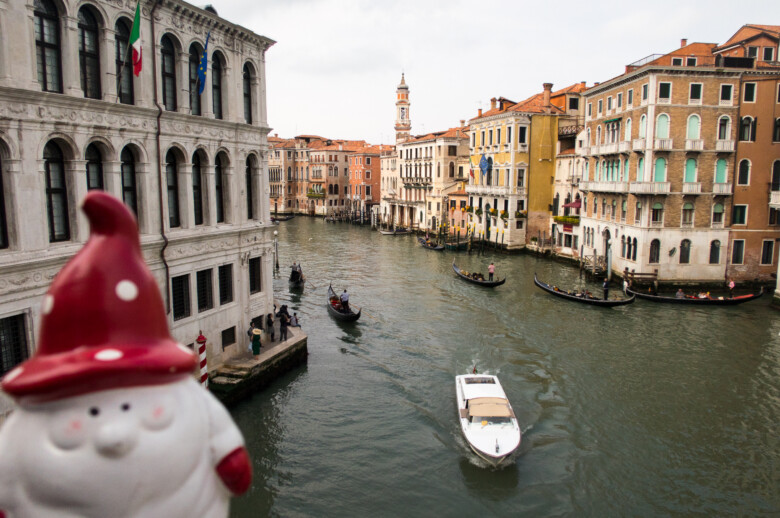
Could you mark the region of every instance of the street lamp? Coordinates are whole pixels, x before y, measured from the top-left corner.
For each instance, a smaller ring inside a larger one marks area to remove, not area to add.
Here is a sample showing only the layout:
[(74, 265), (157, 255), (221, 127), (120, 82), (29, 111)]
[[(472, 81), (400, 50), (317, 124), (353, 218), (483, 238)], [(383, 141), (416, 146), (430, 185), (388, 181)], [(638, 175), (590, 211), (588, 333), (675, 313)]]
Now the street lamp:
[(275, 256), (275, 266), (277, 270), (279, 269), (278, 250), (278, 240), (277, 235), (278, 237), (278, 231), (274, 230), (273, 234), (274, 236)]

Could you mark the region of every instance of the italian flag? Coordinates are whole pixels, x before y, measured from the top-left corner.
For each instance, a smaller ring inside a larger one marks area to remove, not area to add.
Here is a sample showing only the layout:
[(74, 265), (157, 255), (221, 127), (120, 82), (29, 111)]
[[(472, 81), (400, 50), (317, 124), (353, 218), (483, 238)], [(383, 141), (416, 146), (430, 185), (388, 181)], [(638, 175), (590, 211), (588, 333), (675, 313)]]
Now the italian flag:
[(136, 10), (134, 20), (131, 31), (129, 41), (133, 51), (132, 59), (133, 63), (133, 71), (135, 76), (139, 76), (142, 69), (142, 44), (140, 32), (141, 19), (140, 0), (139, 1)]

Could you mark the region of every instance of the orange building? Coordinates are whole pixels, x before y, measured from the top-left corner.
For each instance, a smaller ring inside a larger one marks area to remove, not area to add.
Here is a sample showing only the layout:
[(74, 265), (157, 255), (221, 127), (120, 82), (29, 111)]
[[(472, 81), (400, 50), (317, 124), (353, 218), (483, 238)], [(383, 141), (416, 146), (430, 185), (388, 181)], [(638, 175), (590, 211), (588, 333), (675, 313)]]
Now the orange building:
[(380, 199), (381, 173), (380, 154), (391, 146), (376, 145), (362, 147), (349, 156), (349, 182), (347, 196), (348, 209), (354, 218), (359, 218), (363, 221), (368, 221), (373, 208), (379, 205)]

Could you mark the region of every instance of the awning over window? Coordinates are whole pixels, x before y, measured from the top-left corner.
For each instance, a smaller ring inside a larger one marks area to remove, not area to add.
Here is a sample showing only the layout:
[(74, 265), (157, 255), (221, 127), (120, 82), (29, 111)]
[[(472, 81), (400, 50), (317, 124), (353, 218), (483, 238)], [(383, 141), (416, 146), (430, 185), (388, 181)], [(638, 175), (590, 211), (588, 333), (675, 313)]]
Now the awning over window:
[(569, 203), (563, 205), (564, 208), (581, 208), (581, 199), (579, 199)]
[(604, 121), (605, 124), (618, 121), (620, 121), (623, 119), (620, 117), (616, 117), (618, 118), (609, 119)]

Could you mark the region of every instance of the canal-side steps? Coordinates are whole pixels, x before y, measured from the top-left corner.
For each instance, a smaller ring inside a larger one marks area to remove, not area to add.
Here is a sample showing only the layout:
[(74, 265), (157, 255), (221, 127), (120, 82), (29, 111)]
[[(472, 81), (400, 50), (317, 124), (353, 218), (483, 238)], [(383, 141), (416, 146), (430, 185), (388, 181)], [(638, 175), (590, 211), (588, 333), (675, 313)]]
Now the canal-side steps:
[(227, 406), (233, 405), (265, 387), (272, 381), (307, 361), (308, 352), (307, 347), (307, 335), (299, 328), (291, 326), (288, 330), (288, 337), (286, 341), (273, 343), (270, 348), (262, 347), (259, 355), (255, 358), (247, 351), (241, 356), (229, 360), (209, 374), (209, 389), (221, 402)]

